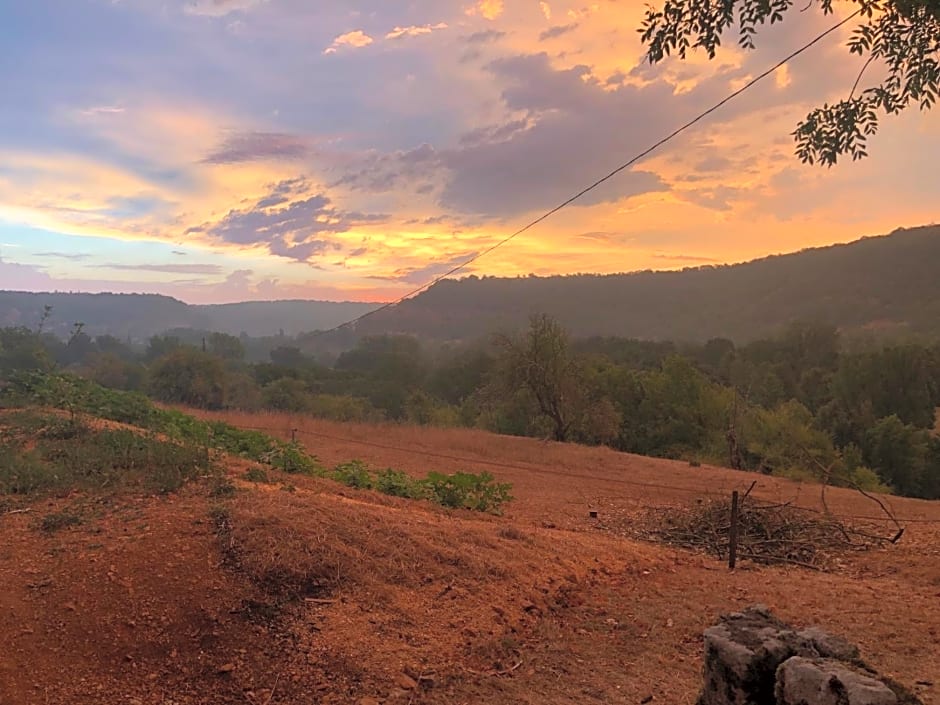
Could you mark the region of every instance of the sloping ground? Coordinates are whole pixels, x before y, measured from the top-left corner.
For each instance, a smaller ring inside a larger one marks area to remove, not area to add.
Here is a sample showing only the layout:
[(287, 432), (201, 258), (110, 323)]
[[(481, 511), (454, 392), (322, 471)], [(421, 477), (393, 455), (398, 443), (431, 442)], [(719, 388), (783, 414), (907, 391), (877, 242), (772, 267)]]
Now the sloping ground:
[[(97, 499), (75, 495), (34, 503), (31, 512), (0, 515), (0, 701), (3, 705), (277, 703), (643, 703), (691, 703), (699, 685), (701, 630), (723, 611), (762, 601), (796, 624), (817, 623), (860, 644), (868, 660), (903, 683), (940, 681), (940, 524), (912, 523), (898, 547), (848, 558), (843, 571), (831, 575), (796, 569), (744, 567), (732, 574), (711, 558), (628, 540), (600, 528), (587, 514), (589, 504), (605, 516), (626, 518), (650, 505), (676, 505), (759, 481), (754, 491), (767, 498), (798, 496), (803, 505), (818, 501), (818, 490), (777, 480), (581, 448), (468, 432), (326, 424), (275, 417), (229, 418), (230, 422), (283, 431), (300, 426), (304, 441), (328, 463), (357, 458), (422, 474), (429, 470), (488, 470), (515, 487), (505, 518), (447, 511), (422, 503), (343, 488), (327, 481), (277, 475), (274, 485), (243, 483), (234, 498), (211, 497), (208, 488), (194, 483), (175, 496)], [(36, 530), (37, 518), (78, 504), (88, 518), (82, 525), (52, 533)], [(829, 491), (829, 505), (837, 512), (876, 515), (875, 505), (848, 492)], [(940, 505), (891, 498), (900, 516), (940, 520)], [(938, 685), (918, 687), (926, 703), (940, 703)], [(232, 461), (231, 476), (240, 478), (246, 466)]]

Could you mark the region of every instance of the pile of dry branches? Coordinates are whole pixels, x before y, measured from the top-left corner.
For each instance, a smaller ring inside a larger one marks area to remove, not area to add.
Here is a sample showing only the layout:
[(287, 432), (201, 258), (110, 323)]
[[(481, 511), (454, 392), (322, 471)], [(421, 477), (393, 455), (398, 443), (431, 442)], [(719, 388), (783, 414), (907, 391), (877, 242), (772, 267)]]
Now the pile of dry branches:
[[(892, 539), (878, 536), (844, 524), (833, 516), (793, 507), (787, 504), (764, 504), (747, 497), (739, 505), (738, 528), (738, 558), (765, 564), (791, 564), (819, 570), (828, 567), (836, 557), (854, 551), (863, 551), (889, 544)], [(707, 552), (725, 560), (728, 554), (731, 526), (731, 500), (723, 499), (700, 504), (690, 509), (677, 509), (657, 514), (647, 533), (648, 538), (673, 545)]]

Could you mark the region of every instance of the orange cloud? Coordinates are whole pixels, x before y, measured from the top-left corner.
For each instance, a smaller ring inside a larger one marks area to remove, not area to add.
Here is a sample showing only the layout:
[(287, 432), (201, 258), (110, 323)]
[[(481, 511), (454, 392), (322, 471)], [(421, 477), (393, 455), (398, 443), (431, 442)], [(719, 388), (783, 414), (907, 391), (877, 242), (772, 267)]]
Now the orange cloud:
[(332, 44), (322, 52), (327, 55), (336, 53), (340, 49), (345, 47), (356, 48), (362, 48), (371, 45), (374, 41), (372, 37), (360, 30), (356, 30), (338, 36), (334, 39)]
[(477, 4), (471, 7), (467, 10), (467, 14), (471, 16), (478, 14), (488, 20), (492, 21), (497, 19), (504, 13), (504, 4), (503, 0), (480, 0)]
[(392, 40), (399, 39), (405, 37), (414, 37), (429, 34), (435, 31), (448, 28), (448, 23), (441, 22), (433, 25), (429, 24), (418, 26), (400, 27), (396, 27), (385, 35), (385, 39)]

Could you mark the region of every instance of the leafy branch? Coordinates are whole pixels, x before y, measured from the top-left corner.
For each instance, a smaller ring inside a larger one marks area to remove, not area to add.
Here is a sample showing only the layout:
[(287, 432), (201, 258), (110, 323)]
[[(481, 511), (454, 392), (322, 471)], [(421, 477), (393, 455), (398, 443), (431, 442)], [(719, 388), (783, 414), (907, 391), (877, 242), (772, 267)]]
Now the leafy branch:
[[(868, 140), (879, 131), (880, 116), (893, 115), (915, 105), (926, 112), (932, 108), (940, 91), (940, 0), (855, 0), (859, 6), (854, 14), (862, 18), (847, 44), (850, 54), (868, 57), (848, 97), (832, 104), (826, 103), (810, 112), (792, 133), (796, 143), (796, 155), (805, 163), (832, 166), (845, 154), (856, 160), (866, 157)], [(794, 4), (791, 0), (667, 0), (661, 9), (648, 7), (640, 32), (650, 63), (656, 63), (674, 54), (684, 60), (690, 50), (703, 49), (711, 59), (715, 57), (724, 33), (734, 26), (738, 29), (738, 45), (745, 49), (754, 49), (758, 27), (779, 23)], [(886, 72), (885, 79), (855, 95), (861, 81), (871, 63), (879, 63)], [(827, 15), (833, 13), (833, 0), (818, 0), (819, 8)]]

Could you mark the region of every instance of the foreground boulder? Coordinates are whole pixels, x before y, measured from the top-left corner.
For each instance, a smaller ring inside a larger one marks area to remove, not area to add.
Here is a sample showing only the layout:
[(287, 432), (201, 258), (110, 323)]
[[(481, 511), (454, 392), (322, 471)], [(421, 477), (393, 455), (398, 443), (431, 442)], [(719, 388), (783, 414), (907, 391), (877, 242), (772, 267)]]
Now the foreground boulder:
[(809, 659), (801, 657), (792, 657), (777, 668), (775, 692), (777, 703), (781, 705), (898, 705), (899, 700), (895, 692), (882, 681), (859, 672), (839, 661), (824, 659)]
[(921, 702), (892, 682), (882, 679), (862, 662), (857, 647), (815, 628), (798, 631), (775, 618), (766, 608), (758, 606), (739, 613), (723, 616), (716, 625), (705, 631), (704, 686), (697, 705), (917, 705)]

